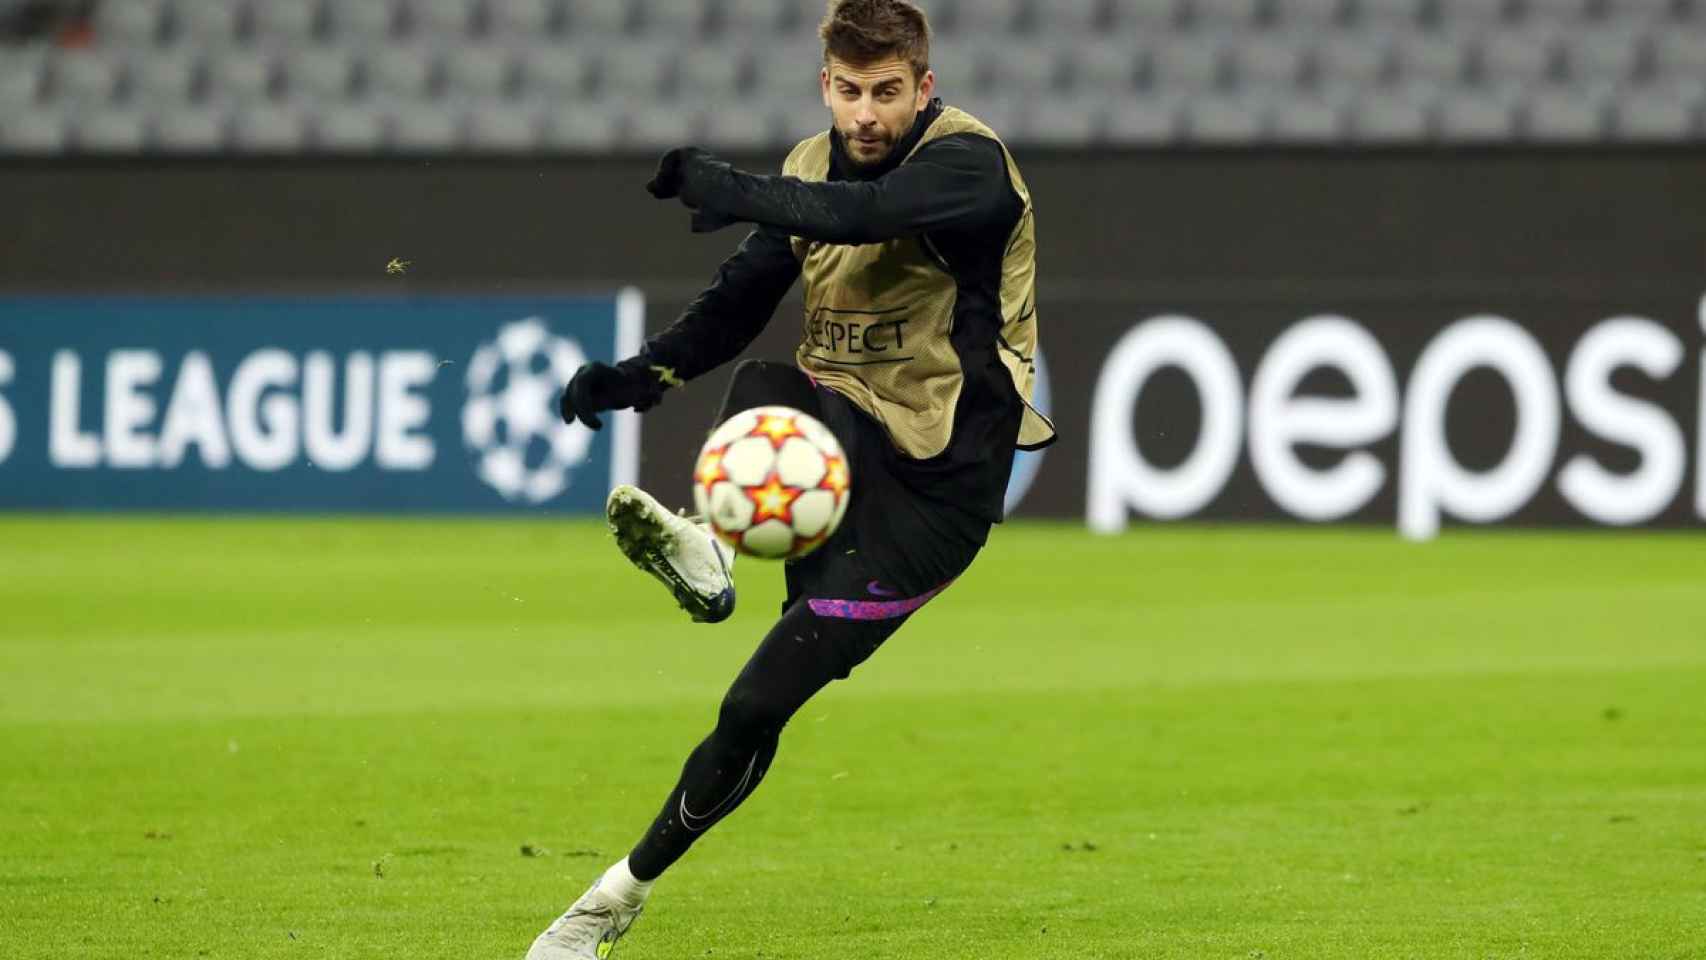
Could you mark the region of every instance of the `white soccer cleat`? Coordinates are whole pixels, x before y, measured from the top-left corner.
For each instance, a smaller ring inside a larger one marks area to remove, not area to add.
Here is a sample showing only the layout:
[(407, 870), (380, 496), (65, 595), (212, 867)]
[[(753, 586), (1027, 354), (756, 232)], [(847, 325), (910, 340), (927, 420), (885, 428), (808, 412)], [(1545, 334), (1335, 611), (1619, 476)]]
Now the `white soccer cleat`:
[(643, 905), (629, 906), (600, 889), (603, 882), (602, 877), (560, 917), (538, 936), (526, 955), (525, 960), (604, 960), (609, 957), (617, 940), (624, 935), (643, 910)]
[(729, 618), (736, 604), (732, 575), (735, 552), (712, 535), (704, 525), (669, 512), (659, 502), (639, 488), (626, 484), (617, 486), (608, 497), (606, 508), (608, 523), (622, 552), (635, 566), (668, 586), (677, 603), (697, 622), (715, 623)]

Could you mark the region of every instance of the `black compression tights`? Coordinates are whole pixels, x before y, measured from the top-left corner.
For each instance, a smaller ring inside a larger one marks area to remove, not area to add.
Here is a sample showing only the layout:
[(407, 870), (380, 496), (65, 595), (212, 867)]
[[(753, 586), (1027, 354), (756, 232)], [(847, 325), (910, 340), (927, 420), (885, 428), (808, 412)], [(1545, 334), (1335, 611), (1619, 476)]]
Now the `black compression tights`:
[(653, 880), (683, 855), (699, 836), (728, 814), (756, 789), (775, 755), (781, 730), (797, 710), (830, 681), (847, 677), (853, 668), (870, 656), (904, 620), (860, 621), (818, 618), (801, 599), (783, 614), (743, 669), (722, 701), (716, 727), (688, 757), (680, 778), (648, 832), (629, 854), (629, 867), (639, 880)]

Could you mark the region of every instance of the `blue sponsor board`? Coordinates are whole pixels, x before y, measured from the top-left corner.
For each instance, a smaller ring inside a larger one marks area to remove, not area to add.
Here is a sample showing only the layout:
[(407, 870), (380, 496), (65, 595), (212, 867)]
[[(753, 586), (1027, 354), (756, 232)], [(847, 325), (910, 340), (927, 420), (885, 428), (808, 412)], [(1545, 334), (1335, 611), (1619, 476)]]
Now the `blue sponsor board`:
[(639, 452), (638, 416), (615, 414), (598, 433), (561, 423), (555, 412), (558, 392), (576, 367), (589, 360), (613, 360), (639, 350), (644, 304), (635, 290), (605, 298), (0, 298), (0, 509), (460, 512), (598, 512), (611, 485), (634, 480)]

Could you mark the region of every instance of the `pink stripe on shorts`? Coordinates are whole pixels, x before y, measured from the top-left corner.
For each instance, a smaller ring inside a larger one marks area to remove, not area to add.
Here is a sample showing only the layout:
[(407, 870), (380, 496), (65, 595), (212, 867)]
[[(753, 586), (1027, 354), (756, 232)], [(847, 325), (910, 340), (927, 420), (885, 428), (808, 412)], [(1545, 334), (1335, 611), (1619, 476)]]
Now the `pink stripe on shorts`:
[(821, 617), (836, 619), (865, 620), (882, 620), (898, 618), (909, 614), (922, 606), (949, 586), (951, 581), (919, 596), (900, 600), (876, 601), (825, 599), (809, 599), (808, 604), (813, 613)]

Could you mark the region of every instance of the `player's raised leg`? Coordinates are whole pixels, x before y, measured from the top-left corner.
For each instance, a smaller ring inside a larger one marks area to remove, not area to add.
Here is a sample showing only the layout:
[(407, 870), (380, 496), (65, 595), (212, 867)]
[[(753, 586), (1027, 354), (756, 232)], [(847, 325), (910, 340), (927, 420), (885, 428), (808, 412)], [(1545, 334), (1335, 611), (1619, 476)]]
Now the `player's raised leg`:
[(762, 406), (775, 405), (792, 407), (821, 419), (822, 413), (818, 389), (808, 376), (794, 364), (748, 359), (737, 364), (723, 398), (715, 422), (720, 424), (742, 411)]

